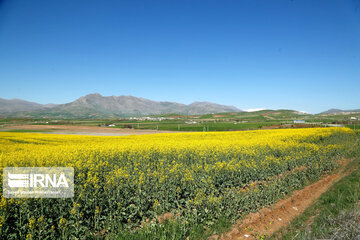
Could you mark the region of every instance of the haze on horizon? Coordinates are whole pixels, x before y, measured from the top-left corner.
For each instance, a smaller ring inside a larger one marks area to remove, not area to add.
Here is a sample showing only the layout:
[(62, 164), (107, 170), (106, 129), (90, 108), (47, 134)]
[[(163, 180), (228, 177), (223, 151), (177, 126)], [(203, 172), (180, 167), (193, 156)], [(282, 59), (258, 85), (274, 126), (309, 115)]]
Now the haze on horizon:
[(316, 113), (332, 108), (349, 109), (360, 109), (358, 94), (360, 83), (360, 2), (353, 0), (318, 1), (304, 0), (267, 1), (263, 0), (225, 1), (204, 0), (200, 1), (119, 1), (111, 0), (105, 1), (81, 0), (75, 1), (15, 0), (0, 2), (0, 98), (10, 99), (17, 98), (40, 103), (66, 103), (90, 93), (98, 92), (104, 96), (132, 95), (158, 101), (168, 101), (188, 104), (195, 101), (208, 101), (226, 105), (233, 105), (241, 109), (292, 109)]

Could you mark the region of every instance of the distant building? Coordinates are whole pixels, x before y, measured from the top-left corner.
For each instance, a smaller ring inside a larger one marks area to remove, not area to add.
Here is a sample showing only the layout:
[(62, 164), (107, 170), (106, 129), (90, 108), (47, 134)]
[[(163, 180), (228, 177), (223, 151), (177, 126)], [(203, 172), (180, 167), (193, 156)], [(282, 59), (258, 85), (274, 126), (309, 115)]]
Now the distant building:
[(355, 117), (350, 117), (350, 120), (357, 120), (357, 118)]
[(115, 127), (115, 124), (110, 124), (107, 126), (111, 127)]
[(331, 127), (344, 127), (344, 125), (338, 124), (324, 124), (324, 126)]
[(293, 120), (294, 125), (295, 124), (299, 124), (304, 123), (307, 121), (303, 120)]
[(128, 119), (132, 120), (147, 121), (156, 121), (171, 120), (175, 118), (171, 117), (167, 118), (163, 117), (131, 117)]

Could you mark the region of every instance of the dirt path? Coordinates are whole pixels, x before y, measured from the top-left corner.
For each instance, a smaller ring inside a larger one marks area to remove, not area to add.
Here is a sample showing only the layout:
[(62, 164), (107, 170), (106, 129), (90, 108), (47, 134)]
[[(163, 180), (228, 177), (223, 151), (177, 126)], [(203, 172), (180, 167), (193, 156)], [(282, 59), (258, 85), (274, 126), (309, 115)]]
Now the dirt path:
[(263, 115), (265, 118), (272, 119), (272, 120), (276, 118), (270, 117), (272, 116)]
[(175, 131), (152, 130), (146, 130), (126, 129), (106, 127), (79, 126), (67, 125), (18, 125), (14, 126), (9, 126), (2, 130), (22, 129), (27, 130), (31, 130), (36, 131), (37, 129), (40, 133), (43, 130), (48, 130), (51, 132), (44, 132), (42, 133), (59, 134), (68, 134), (85, 135), (108, 136), (112, 136), (135, 135), (149, 134), (162, 133), (172, 133)]
[(351, 159), (345, 159), (340, 163), (341, 167), (338, 173), (326, 176), (320, 180), (300, 190), (294, 191), (290, 198), (281, 200), (271, 207), (262, 209), (255, 213), (249, 214), (245, 219), (239, 220), (237, 222), (230, 231), (219, 236), (212, 236), (211, 239), (259, 239), (261, 235), (270, 236), (282, 227), (287, 225), (297, 216), (301, 214), (330, 187), (337, 181), (343, 177), (351, 173), (351, 169), (343, 174), (342, 171), (351, 161)]

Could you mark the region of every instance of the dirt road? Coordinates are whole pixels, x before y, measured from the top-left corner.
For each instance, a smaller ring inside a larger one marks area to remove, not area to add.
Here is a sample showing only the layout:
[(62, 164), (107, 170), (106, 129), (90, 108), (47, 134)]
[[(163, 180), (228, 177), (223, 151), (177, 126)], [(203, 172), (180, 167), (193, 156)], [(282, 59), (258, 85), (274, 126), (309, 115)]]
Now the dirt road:
[[(343, 177), (351, 173), (351, 170), (344, 173), (339, 172), (326, 176), (320, 180), (300, 190), (294, 191), (290, 197), (279, 201), (271, 207), (261, 209), (260, 211), (250, 214), (243, 219), (238, 220), (236, 224), (232, 226), (230, 231), (219, 236), (216, 235), (209, 238), (213, 240), (217, 239), (224, 240), (237, 239), (235, 240), (246, 239), (259, 239), (261, 235), (270, 236), (284, 226), (286, 226), (297, 216), (301, 214), (321, 196), (321, 194), (328, 190), (334, 183)], [(341, 170), (350, 163), (352, 159), (345, 159), (340, 162)]]

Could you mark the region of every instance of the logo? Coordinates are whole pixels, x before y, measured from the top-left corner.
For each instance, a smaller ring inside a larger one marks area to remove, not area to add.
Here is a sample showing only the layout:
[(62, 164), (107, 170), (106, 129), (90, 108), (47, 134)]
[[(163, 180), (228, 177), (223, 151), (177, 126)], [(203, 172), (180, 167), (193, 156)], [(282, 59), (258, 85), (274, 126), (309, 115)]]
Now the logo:
[(26, 174), (12, 174), (8, 173), (8, 185), (11, 187), (29, 187), (29, 179), (28, 181), (29, 176)]
[(73, 179), (74, 173), (73, 168), (41, 168), (43, 167), (35, 168), (18, 167), (20, 168), (4, 168), (3, 173), (3, 193), (4, 197), (13, 198), (68, 198), (74, 196), (74, 188)]
[(8, 185), (11, 187), (36, 187), (38, 186), (47, 187), (50, 185), (57, 188), (61, 186), (65, 187), (69, 187), (64, 174), (61, 174), (57, 182), (57, 177), (54, 173), (52, 178), (49, 174), (14, 174), (8, 173)]

